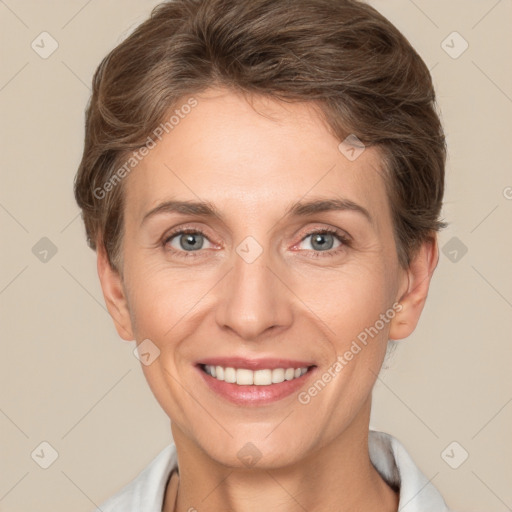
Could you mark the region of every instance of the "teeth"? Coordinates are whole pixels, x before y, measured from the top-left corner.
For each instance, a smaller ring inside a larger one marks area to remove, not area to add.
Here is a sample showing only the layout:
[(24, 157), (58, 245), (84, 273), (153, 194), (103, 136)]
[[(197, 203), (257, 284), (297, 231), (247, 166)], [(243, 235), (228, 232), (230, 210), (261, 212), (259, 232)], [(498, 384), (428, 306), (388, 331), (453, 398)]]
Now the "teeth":
[(284, 381), (285, 379), (285, 371), (283, 368), (280, 368), (272, 370), (272, 383), (280, 383)]
[(224, 369), (224, 381), (230, 383), (235, 383), (236, 381), (236, 371), (233, 367), (228, 367)]
[(294, 378), (295, 374), (295, 370), (292, 368), (287, 368), (285, 372), (285, 380), (291, 380)]
[(207, 365), (202, 366), (206, 373), (219, 380), (240, 385), (257, 385), (266, 386), (277, 383), (280, 383), (286, 380), (292, 380), (303, 375), (308, 371), (308, 367), (296, 368), (288, 368), (264, 369), (253, 371), (249, 369), (226, 367)]
[(246, 369), (237, 369), (236, 372), (236, 382), (240, 385), (252, 385), (254, 380), (254, 374), (255, 373), (250, 370)]

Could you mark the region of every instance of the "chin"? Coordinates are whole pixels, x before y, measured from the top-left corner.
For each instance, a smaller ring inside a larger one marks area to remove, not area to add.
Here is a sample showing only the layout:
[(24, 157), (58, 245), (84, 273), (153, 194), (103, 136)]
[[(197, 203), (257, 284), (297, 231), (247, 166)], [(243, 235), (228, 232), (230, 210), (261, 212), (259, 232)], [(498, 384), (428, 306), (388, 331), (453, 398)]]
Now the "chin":
[(255, 436), (233, 434), (232, 438), (227, 435), (221, 442), (212, 443), (211, 439), (204, 444), (200, 442), (200, 445), (210, 458), (227, 467), (236, 468), (242, 468), (275, 469), (294, 464), (305, 456), (305, 441), (295, 437), (286, 439), (276, 433), (271, 434), (266, 440), (256, 425), (254, 429)]

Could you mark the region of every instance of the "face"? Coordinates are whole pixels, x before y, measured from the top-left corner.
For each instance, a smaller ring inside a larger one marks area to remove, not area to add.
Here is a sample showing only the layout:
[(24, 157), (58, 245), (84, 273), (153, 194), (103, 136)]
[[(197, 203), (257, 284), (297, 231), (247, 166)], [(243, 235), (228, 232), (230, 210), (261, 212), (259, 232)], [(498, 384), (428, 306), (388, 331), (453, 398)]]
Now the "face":
[(125, 199), (122, 279), (103, 262), (99, 266), (104, 293), (120, 334), (127, 340), (148, 341), (153, 362), (142, 367), (150, 387), (176, 430), (218, 463), (242, 467), (242, 453), (254, 450), (268, 468), (298, 462), (335, 439), (369, 412), (371, 390), (382, 363), (388, 338), (398, 339), (412, 330), (420, 313), (413, 306), (399, 313), (395, 303), (409, 300), (411, 274), (399, 267), (390, 210), (377, 149), (367, 148), (352, 161), (340, 149), (312, 104), (284, 104), (256, 97), (251, 106), (244, 98), (221, 88), (196, 96), (198, 102), (124, 180)]

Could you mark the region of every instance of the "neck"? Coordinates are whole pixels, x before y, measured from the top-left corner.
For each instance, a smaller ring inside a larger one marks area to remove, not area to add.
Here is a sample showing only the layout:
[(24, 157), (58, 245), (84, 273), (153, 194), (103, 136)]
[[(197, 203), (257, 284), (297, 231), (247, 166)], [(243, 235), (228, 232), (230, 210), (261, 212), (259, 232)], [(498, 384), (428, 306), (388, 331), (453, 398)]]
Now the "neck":
[(343, 512), (358, 510), (386, 512), (396, 512), (398, 508), (398, 495), (385, 482), (370, 461), (368, 449), (369, 406), (340, 435), (294, 464), (267, 469), (226, 467), (211, 458), (175, 424), (171, 425), (179, 462), (179, 483), (175, 509), (173, 499), (166, 498), (163, 512), (188, 512), (196, 510), (203, 512), (217, 512), (221, 510), (252, 512), (277, 509), (281, 512), (318, 512), (328, 510)]

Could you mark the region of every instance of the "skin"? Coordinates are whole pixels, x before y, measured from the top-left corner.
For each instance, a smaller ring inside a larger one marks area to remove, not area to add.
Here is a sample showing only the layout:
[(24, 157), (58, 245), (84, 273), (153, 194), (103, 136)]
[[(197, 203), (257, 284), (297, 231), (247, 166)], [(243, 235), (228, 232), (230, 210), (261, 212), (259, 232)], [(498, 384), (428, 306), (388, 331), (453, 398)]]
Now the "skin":
[[(287, 104), (263, 97), (248, 99), (226, 89), (211, 89), (196, 97), (198, 105), (155, 147), (125, 179), (125, 228), (122, 246), (123, 262), (119, 273), (110, 267), (103, 249), (98, 251), (98, 271), (105, 300), (120, 336), (126, 340), (151, 340), (161, 352), (150, 366), (141, 365), (150, 387), (169, 418), (179, 460), (180, 474), (176, 509), (167, 494), (163, 510), (184, 512), (193, 507), (201, 512), (278, 510), (285, 512), (338, 510), (397, 511), (399, 498), (371, 465), (367, 448), (372, 389), (385, 356), (387, 339), (404, 339), (415, 329), (427, 296), (430, 280), (439, 258), (435, 235), (421, 246), (406, 270), (399, 265), (378, 150), (369, 147), (353, 162), (338, 150), (338, 141), (330, 132), (312, 103)], [(235, 406), (212, 392), (201, 380), (194, 365), (201, 358), (217, 356), (284, 357), (315, 362), (319, 376), (348, 350), (353, 340), (398, 301), (403, 307), (307, 406), (298, 402), (297, 393), (264, 407)], [(293, 202), (322, 198), (346, 198), (366, 208), (373, 221), (356, 211), (326, 211), (306, 217), (285, 217), (285, 211)], [(220, 210), (224, 220), (169, 212), (142, 219), (151, 209), (170, 199), (188, 201), (208, 200)], [(236, 253), (236, 247), (249, 235), (262, 247), (263, 253), (250, 265)], [(201, 229), (195, 240), (203, 245), (200, 250), (184, 249), (179, 245), (187, 235), (178, 235), (165, 243), (173, 228)], [(322, 250), (307, 232), (312, 229), (336, 228), (351, 239), (347, 246), (328, 233)], [(257, 465), (247, 468), (236, 453), (249, 441), (262, 453)]]

